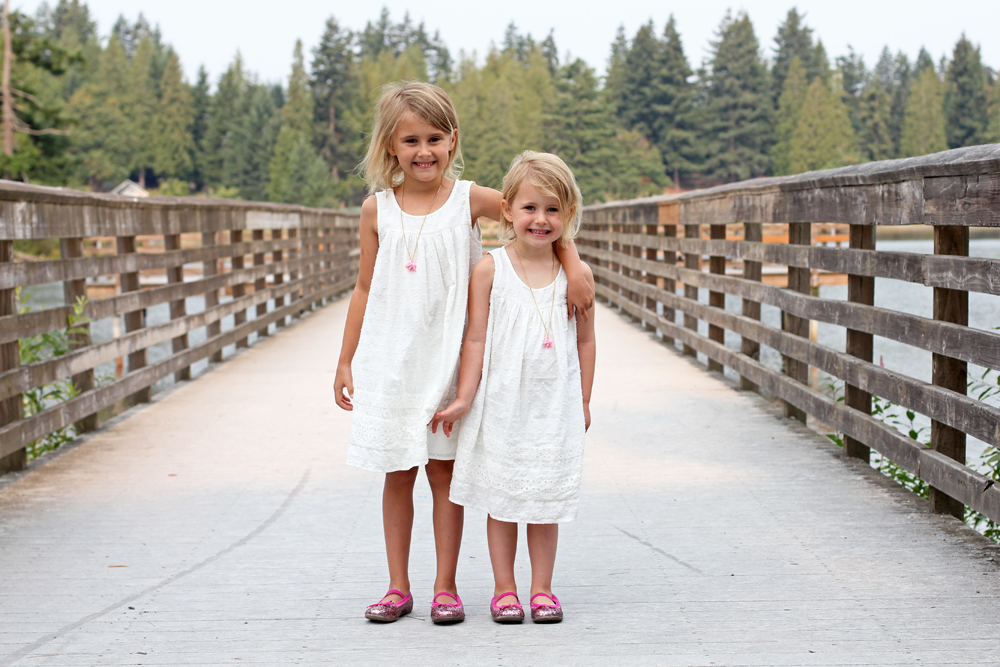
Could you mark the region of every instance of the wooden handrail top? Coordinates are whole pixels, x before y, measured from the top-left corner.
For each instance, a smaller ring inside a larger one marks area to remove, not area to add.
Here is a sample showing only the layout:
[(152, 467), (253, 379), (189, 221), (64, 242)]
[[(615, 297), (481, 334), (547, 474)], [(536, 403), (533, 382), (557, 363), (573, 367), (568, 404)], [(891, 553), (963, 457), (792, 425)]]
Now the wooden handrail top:
[(1000, 226), (1000, 144), (990, 144), (946, 151), (918, 157), (875, 162), (789, 176), (760, 178), (699, 190), (586, 206), (583, 211), (592, 213), (628, 208), (674, 208), (677, 217), (661, 224), (726, 224), (738, 222), (836, 222), (873, 225), (914, 224), (980, 226)]

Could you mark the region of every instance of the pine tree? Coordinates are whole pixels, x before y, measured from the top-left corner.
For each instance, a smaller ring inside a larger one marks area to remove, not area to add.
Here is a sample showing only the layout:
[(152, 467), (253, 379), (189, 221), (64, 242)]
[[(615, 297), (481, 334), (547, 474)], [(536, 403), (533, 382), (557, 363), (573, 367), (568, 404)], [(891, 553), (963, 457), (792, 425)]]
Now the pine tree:
[(918, 77), (924, 70), (929, 68), (933, 70), (934, 68), (934, 63), (933, 59), (927, 50), (922, 46), (913, 69), (912, 73), (914, 77)]
[(194, 143), (191, 131), (195, 112), (189, 92), (183, 81), (179, 60), (175, 53), (170, 54), (161, 84), (162, 95), (152, 123), (153, 153), (153, 165), (159, 177), (187, 179), (193, 167), (192, 158)]
[(713, 177), (730, 181), (737, 181), (764, 174), (770, 165), (768, 152), (772, 138), (771, 116), (773, 101), (767, 68), (759, 53), (759, 45), (749, 18), (744, 12), (734, 18), (727, 13), (711, 46), (711, 70), (706, 73), (705, 94), (710, 119), (707, 124), (707, 172)]
[(694, 85), (689, 81), (692, 75), (674, 19), (671, 14), (665, 27), (661, 44), (657, 75), (654, 80), (656, 88), (653, 104), (653, 109), (657, 116), (652, 125), (653, 142), (661, 154), (666, 169), (673, 174), (673, 186), (680, 187), (681, 173), (688, 175), (700, 169), (703, 157), (698, 137), (699, 127), (697, 111), (694, 105)]
[(952, 59), (947, 70), (946, 80), (945, 105), (947, 124), (947, 137), (949, 147), (956, 148), (984, 143), (988, 126), (986, 74), (981, 61), (979, 48), (972, 45), (963, 34), (954, 49)]
[(550, 75), (555, 77), (559, 69), (559, 62), (558, 49), (555, 42), (554, 35), (554, 28), (549, 33), (545, 40), (541, 41), (540, 48), (549, 69)]
[(905, 113), (906, 102), (909, 92), (911, 69), (907, 56), (902, 51), (893, 56), (888, 47), (885, 46), (871, 76), (878, 78), (883, 88), (891, 98), (891, 112), (889, 124), (889, 128), (894, 148), (893, 155), (898, 154), (901, 138)]
[(788, 13), (784, 22), (779, 26), (777, 34), (774, 39), (774, 49), (775, 53), (772, 71), (772, 82), (775, 100), (779, 98), (783, 91), (786, 77), (793, 58), (798, 57), (809, 82), (817, 75), (815, 62), (816, 50), (812, 36), (813, 30), (803, 23), (804, 15), (800, 15), (794, 6)]
[(130, 126), (130, 119), (124, 110), (128, 88), (128, 62), (124, 50), (113, 35), (101, 57), (97, 74), (94, 80), (78, 89), (73, 95), (68, 104), (71, 115), (78, 120), (72, 136), (71, 150), (78, 163), (79, 173), (83, 180), (88, 182), (92, 190), (99, 191), (105, 182), (120, 180), (128, 176), (135, 151), (135, 138)]
[(658, 119), (653, 100), (657, 91), (654, 85), (654, 80), (657, 76), (660, 57), (660, 44), (654, 32), (654, 24), (650, 21), (641, 26), (632, 40), (624, 62), (624, 73), (619, 86), (617, 101), (617, 114), (625, 128), (637, 131), (648, 138), (653, 137), (653, 128)]
[(623, 25), (619, 25), (615, 38), (612, 44), (607, 66), (604, 89), (606, 96), (613, 109), (617, 109), (622, 92), (621, 88), (625, 75), (626, 67), (625, 63), (629, 48), (629, 44)]
[(192, 124), (192, 180), (198, 189), (202, 189), (205, 185), (206, 139), (208, 128), (210, 108), (212, 99), (209, 91), (208, 74), (205, 66), (201, 65), (198, 71), (196, 84), (190, 89), (194, 114)]
[(871, 78), (863, 89), (859, 102), (859, 122), (860, 130), (856, 133), (863, 160), (874, 161), (890, 159), (896, 154), (890, 129), (892, 118), (892, 101), (878, 78)]
[(802, 106), (805, 100), (807, 87), (806, 74), (799, 57), (795, 55), (789, 65), (775, 120), (775, 142), (771, 152), (773, 174), (781, 176), (793, 173), (790, 158), (793, 145), (793, 136), (798, 123)]
[(133, 169), (137, 170), (139, 186), (146, 187), (146, 171), (154, 164), (154, 148), (156, 140), (153, 119), (156, 114), (157, 98), (157, 85), (154, 81), (153, 65), (154, 45), (150, 37), (144, 36), (137, 45), (129, 67), (128, 88), (128, 101), (125, 111), (130, 117), (130, 127), (135, 139), (136, 151), (130, 162)]
[(789, 158), (792, 173), (833, 168), (856, 162), (856, 142), (846, 106), (837, 94), (831, 93), (818, 77), (808, 87), (796, 129), (793, 136), (793, 145)]
[(923, 69), (912, 85), (906, 111), (900, 150), (900, 157), (912, 157), (942, 151), (948, 148), (946, 137), (946, 125), (944, 111), (944, 86), (932, 66)]
[(232, 64), (220, 78), (216, 93), (213, 97), (207, 124), (203, 147), (205, 159), (202, 167), (205, 184), (211, 186), (223, 185), (232, 187), (233, 185), (224, 181), (224, 154), (234, 129), (240, 125), (245, 108), (248, 83), (244, 70), (242, 57), (238, 52)]
[(341, 175), (349, 173), (361, 159), (359, 147), (362, 140), (362, 134), (359, 119), (365, 111), (359, 108), (358, 72), (353, 49), (355, 38), (350, 31), (342, 29), (336, 20), (332, 17), (327, 20), (325, 29), (319, 43), (313, 51), (310, 82), (314, 99), (314, 124), (317, 147), (328, 165), (334, 182), (340, 180)]
[(988, 120), (986, 141), (990, 143), (1000, 143), (1000, 76), (996, 76), (990, 89), (988, 109)]

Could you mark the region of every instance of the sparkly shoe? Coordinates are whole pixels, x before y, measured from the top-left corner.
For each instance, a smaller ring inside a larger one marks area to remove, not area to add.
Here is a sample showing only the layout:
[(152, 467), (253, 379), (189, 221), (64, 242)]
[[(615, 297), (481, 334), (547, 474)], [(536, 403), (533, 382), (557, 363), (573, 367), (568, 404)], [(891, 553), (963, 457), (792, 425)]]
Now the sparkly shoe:
[(379, 602), (367, 607), (365, 617), (370, 620), (381, 622), (394, 622), (404, 615), (409, 614), (413, 608), (412, 592), (404, 596), (399, 590), (392, 589), (386, 592), (386, 596), (393, 594), (399, 595), (402, 599), (398, 602)]
[[(534, 623), (555, 623), (563, 620), (563, 611), (557, 597), (551, 594), (539, 593), (530, 598), (531, 617)], [(556, 604), (552, 605), (534, 603), (533, 600), (540, 596), (549, 598)]]
[[(431, 619), (434, 624), (445, 624), (461, 622), (465, 619), (465, 614), (462, 602), (458, 594), (452, 594), (446, 591), (443, 591), (434, 596), (431, 607)], [(457, 604), (449, 603), (438, 603), (437, 600), (439, 596), (446, 596), (452, 598), (457, 601)]]
[(498, 623), (521, 623), (524, 619), (524, 611), (522, 605), (518, 602), (511, 604), (498, 606), (497, 601), (507, 596), (512, 596), (517, 599), (516, 593), (511, 592), (506, 592), (493, 598), (491, 602), (491, 612), (493, 620)]

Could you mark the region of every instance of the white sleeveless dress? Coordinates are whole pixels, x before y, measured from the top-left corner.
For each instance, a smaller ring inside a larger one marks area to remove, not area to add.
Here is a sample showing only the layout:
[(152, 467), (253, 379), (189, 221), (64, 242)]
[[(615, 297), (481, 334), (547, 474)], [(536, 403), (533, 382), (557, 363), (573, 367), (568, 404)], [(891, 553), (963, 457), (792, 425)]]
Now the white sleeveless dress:
[[(463, 418), (450, 493), (451, 502), (486, 511), (497, 520), (534, 523), (556, 523), (574, 519), (577, 512), (585, 434), (585, 423), (575, 319), (566, 319), (566, 277), (561, 268), (553, 284), (534, 291), (535, 305), (528, 287), (517, 275), (505, 248), (490, 251), (495, 263), (482, 377), (469, 413)], [(555, 302), (550, 333), (553, 347), (544, 347), (545, 332), (539, 311), (547, 318), (555, 289)]]
[[(446, 439), (440, 429), (433, 435), (428, 425), (434, 413), (448, 405), (456, 396), (458, 365), (467, 316), (468, 288), (472, 267), (482, 256), (480, 231), (472, 225), (470, 206), (471, 181), (457, 181), (443, 207), (428, 215), (414, 255), (415, 272), (405, 268), (409, 260), (401, 228), (400, 209), (392, 190), (376, 193), (379, 246), (358, 346), (353, 362), (354, 395), (347, 464), (375, 472), (392, 472), (426, 464), (429, 459), (454, 460), (458, 433)], [(411, 253), (425, 216), (402, 214)]]

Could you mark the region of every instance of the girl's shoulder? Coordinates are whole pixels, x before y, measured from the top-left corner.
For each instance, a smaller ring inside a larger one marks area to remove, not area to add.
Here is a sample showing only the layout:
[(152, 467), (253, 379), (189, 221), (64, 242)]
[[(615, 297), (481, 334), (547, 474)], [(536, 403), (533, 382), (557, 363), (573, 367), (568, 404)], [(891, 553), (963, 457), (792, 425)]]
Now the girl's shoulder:
[(494, 189), (478, 185), (470, 181), (470, 190), (469, 195), (471, 212), (473, 220), (483, 217), (499, 221), (501, 213), (500, 204), (502, 197), (502, 193)]

